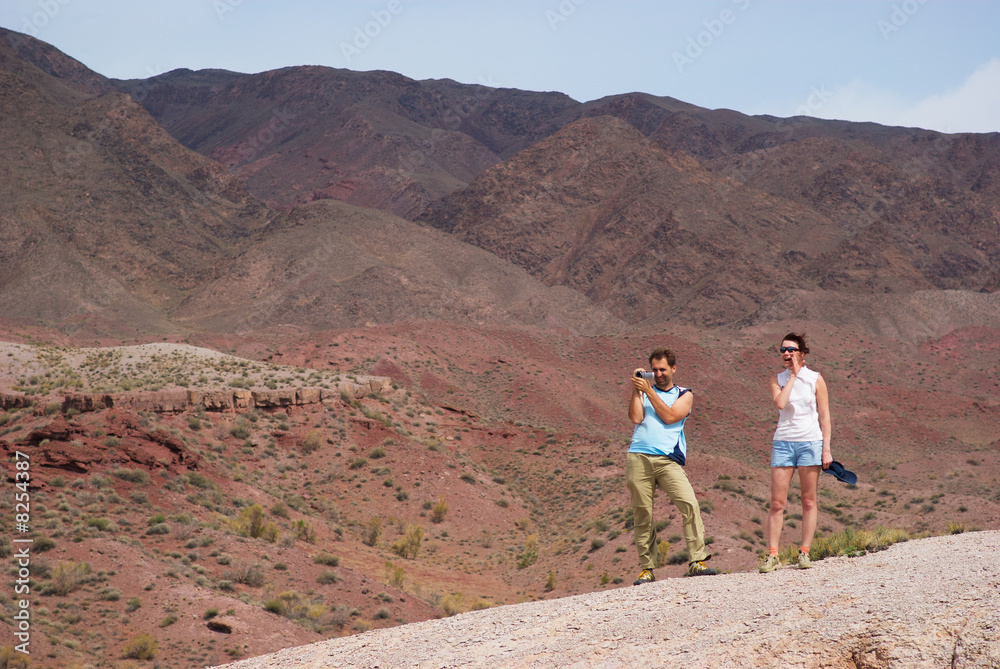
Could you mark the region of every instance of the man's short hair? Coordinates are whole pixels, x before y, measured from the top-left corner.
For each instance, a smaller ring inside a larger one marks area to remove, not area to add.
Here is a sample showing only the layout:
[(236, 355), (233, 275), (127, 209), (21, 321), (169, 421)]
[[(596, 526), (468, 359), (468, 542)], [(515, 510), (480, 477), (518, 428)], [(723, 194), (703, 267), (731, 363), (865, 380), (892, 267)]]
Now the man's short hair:
[(676, 366), (676, 360), (674, 352), (670, 349), (667, 348), (655, 349), (650, 355), (648, 361), (651, 367), (655, 359), (666, 359), (668, 366), (672, 367)]

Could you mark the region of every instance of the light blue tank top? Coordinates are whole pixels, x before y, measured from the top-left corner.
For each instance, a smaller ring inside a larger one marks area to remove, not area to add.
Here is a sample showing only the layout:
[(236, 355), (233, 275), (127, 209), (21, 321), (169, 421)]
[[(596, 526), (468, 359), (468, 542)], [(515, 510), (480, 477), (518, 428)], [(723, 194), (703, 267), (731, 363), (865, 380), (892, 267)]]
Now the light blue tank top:
[[(686, 461), (686, 440), (683, 429), (687, 417), (669, 425), (663, 422), (656, 413), (648, 397), (643, 394), (644, 416), (643, 421), (635, 426), (630, 447), (628, 452), (655, 455), (663, 455), (683, 465)], [(653, 386), (654, 390), (667, 406), (671, 406), (684, 394), (693, 391), (676, 385), (666, 392)]]

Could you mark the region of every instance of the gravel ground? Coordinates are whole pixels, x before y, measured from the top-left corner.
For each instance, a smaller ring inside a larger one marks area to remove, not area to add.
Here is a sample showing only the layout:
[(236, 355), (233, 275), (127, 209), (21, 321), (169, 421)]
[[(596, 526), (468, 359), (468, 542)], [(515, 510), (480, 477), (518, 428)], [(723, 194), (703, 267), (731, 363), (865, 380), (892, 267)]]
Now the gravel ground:
[(735, 573), (711, 577), (667, 579), (646, 585), (553, 600), (500, 607), (319, 642), (225, 665), (229, 669), (306, 669), (336, 667), (506, 668), (511, 667), (682, 667), (689, 669), (808, 667), (881, 669), (885, 668), (1000, 668), (1000, 530), (913, 540), (858, 558), (830, 558), (817, 562), (810, 571), (787, 567), (771, 574)]

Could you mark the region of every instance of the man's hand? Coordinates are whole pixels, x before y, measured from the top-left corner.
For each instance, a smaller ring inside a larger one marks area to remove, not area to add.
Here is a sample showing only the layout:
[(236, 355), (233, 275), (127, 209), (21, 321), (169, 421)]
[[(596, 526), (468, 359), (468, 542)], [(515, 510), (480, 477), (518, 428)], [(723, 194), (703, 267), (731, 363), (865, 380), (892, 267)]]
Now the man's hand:
[(644, 368), (637, 368), (633, 373), (631, 380), (633, 386), (633, 390), (642, 393), (649, 395), (653, 393), (652, 387), (648, 380), (638, 374), (645, 372)]

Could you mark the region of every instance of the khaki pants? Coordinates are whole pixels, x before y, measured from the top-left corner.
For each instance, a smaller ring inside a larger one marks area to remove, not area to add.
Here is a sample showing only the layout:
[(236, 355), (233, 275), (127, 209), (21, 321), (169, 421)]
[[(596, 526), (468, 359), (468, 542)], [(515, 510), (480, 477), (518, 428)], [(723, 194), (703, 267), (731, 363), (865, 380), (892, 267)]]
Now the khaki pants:
[(682, 515), (683, 523), (683, 535), (687, 545), (690, 561), (701, 561), (710, 557), (704, 546), (704, 530), (697, 499), (682, 466), (665, 456), (636, 453), (626, 453), (626, 482), (630, 492), (634, 523), (634, 537), (641, 569), (652, 569), (656, 567), (656, 534), (653, 524), (653, 494), (657, 486), (666, 494)]

